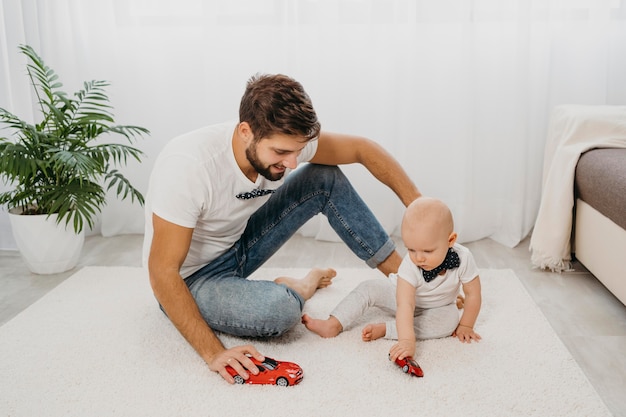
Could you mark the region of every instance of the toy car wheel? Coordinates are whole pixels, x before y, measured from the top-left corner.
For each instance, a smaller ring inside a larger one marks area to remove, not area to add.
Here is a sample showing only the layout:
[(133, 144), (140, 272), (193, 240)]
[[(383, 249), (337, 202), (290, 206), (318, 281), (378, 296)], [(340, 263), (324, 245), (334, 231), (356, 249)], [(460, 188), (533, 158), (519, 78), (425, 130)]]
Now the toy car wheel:
[(408, 373), (409, 369), (409, 366), (408, 365), (404, 365), (402, 368), (402, 370), (404, 373)]
[(236, 384), (244, 384), (245, 380), (240, 375), (236, 375), (235, 377), (234, 375), (234, 380)]
[(277, 378), (276, 385), (283, 386), (288, 386), (289, 384), (287, 379), (283, 377)]

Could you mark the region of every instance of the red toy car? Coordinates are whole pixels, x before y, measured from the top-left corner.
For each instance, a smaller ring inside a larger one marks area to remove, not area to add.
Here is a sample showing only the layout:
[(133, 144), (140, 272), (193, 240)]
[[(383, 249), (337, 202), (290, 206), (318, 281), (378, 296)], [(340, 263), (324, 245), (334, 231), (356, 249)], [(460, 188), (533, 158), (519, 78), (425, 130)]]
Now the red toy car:
[(234, 377), (235, 383), (240, 384), (273, 384), (281, 386), (285, 386), (294, 385), (300, 383), (303, 378), (303, 372), (301, 367), (295, 363), (280, 361), (267, 357), (261, 362), (251, 357), (250, 358), (259, 370), (259, 374), (255, 375), (249, 372), (249, 378), (246, 380), (242, 377), (230, 366), (226, 367), (227, 372)]
[(423, 371), (417, 362), (411, 357), (406, 357), (403, 359), (396, 359), (395, 362), (401, 368), (403, 372), (418, 377), (423, 377), (424, 375)]

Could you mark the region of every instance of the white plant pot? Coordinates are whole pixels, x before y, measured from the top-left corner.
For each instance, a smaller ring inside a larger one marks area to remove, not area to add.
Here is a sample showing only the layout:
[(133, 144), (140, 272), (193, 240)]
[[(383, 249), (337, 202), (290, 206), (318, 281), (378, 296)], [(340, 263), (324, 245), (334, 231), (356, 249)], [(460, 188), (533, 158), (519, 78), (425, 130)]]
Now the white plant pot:
[(75, 267), (81, 254), (85, 236), (84, 230), (76, 234), (71, 223), (66, 229), (64, 221), (56, 225), (57, 215), (23, 215), (14, 213), (10, 210), (9, 215), (14, 237), (23, 259), (32, 273), (40, 274), (53, 274), (67, 271)]

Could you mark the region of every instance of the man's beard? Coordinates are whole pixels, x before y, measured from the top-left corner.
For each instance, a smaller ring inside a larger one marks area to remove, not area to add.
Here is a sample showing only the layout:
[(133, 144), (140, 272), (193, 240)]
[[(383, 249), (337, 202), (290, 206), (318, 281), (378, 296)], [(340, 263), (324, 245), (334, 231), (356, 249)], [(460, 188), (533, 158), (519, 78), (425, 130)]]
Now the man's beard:
[(255, 170), (261, 175), (267, 179), (271, 181), (277, 181), (281, 179), (284, 175), (284, 171), (277, 173), (272, 173), (269, 166), (264, 166), (258, 158), (256, 151), (256, 144), (253, 144), (246, 149), (246, 156), (248, 160)]

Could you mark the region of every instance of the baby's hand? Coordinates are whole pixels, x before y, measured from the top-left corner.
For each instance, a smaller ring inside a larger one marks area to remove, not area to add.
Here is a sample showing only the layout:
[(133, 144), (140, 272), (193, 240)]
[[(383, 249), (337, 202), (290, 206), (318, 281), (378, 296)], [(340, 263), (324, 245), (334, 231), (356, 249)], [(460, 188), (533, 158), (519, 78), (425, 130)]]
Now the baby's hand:
[(461, 342), (465, 343), (469, 343), (473, 340), (477, 342), (481, 340), (481, 336), (477, 333), (471, 327), (465, 326), (459, 324), (454, 332), (453, 332), (452, 336), (458, 338)]
[(400, 340), (390, 349), (389, 354), (390, 360), (394, 361), (398, 358), (402, 359), (406, 357), (413, 357), (415, 350), (415, 341), (404, 339)]

